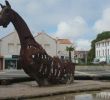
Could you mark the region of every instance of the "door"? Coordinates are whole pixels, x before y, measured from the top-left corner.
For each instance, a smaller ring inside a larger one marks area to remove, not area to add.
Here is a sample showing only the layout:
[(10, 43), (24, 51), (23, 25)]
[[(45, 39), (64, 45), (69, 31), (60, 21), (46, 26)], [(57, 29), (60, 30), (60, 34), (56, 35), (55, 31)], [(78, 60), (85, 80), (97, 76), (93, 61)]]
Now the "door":
[(3, 58), (0, 58), (0, 70), (3, 70)]

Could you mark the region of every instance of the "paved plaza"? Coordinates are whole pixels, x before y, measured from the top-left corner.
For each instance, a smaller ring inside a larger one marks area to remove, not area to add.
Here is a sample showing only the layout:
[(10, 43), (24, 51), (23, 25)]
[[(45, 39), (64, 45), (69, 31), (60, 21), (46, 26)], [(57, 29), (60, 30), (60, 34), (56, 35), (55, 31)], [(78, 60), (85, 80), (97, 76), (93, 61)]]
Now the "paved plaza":
[(110, 82), (100, 81), (95, 81), (89, 80), (90, 81), (85, 80), (87, 81), (81, 81), (75, 80), (73, 84), (67, 84), (54, 86), (38, 87), (38, 86), (35, 81), (26, 82), (16, 83), (15, 83), (11, 85), (3, 86), (1, 84), (0, 89), (0, 100), (22, 100), (27, 98), (31, 98), (36, 97), (34, 98), (41, 97), (47, 97), (45, 96), (55, 95), (67, 93), (76, 93), (90, 91), (98, 91), (104, 89), (110, 89)]
[[(89, 70), (83, 70), (77, 71), (76, 69), (75, 74), (75, 76), (110, 76), (110, 70), (98, 70), (100, 71), (96, 70), (97, 71)], [(1, 71), (0, 74), (0, 78), (16, 78), (29, 77), (26, 73), (25, 75), (25, 72), (22, 70), (3, 70), (5, 71)]]
[[(39, 97), (52, 95), (56, 94), (69, 93), (74, 93), (78, 92), (89, 91), (105, 89), (110, 89), (110, 80), (107, 81), (103, 80), (75, 80), (73, 84), (68, 84), (53, 86), (42, 87), (38, 87), (37, 83), (34, 81), (23, 82), (17, 83), (13, 83), (9, 85), (0, 85), (0, 100), (16, 100), (20, 99), (20, 100), (24, 98)], [(110, 70), (76, 70), (75, 73), (75, 77), (82, 77), (87, 76), (92, 77), (101, 76), (110, 77)], [(25, 74), (23, 70), (5, 70), (0, 72), (0, 77), (1, 81), (3, 79), (8, 79), (15, 78), (13, 79), (20, 78), (28, 78), (30, 77), (26, 74)]]

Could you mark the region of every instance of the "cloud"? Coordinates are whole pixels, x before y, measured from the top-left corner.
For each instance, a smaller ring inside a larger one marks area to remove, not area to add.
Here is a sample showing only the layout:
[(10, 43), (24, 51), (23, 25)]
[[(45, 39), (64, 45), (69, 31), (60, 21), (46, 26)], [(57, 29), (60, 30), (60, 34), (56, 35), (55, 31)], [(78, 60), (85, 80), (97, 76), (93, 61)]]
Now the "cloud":
[(110, 31), (110, 8), (108, 8), (104, 10), (102, 14), (102, 17), (98, 20), (95, 22), (93, 29), (94, 29), (96, 33), (100, 33), (104, 31)]
[(54, 37), (67, 38), (71, 39), (75, 39), (81, 36), (87, 32), (88, 31), (88, 27), (86, 22), (85, 21), (82, 17), (78, 16), (79, 17), (75, 17), (74, 19), (67, 21), (63, 21), (58, 24), (56, 34), (55, 32)]
[(38, 14), (36, 13), (40, 13), (42, 8), (42, 4), (40, 2), (32, 1), (34, 2), (29, 2), (26, 6), (27, 9), (26, 12), (31, 15), (35, 15), (34, 16)]
[[(104, 11), (102, 15), (101, 14), (102, 10), (103, 9), (109, 7), (110, 7), (110, 0), (69, 0), (70, 1), (64, 0), (8, 0), (12, 6), (12, 10), (13, 9), (19, 13), (17, 14), (20, 14), (26, 22), (32, 32), (35, 33), (39, 31), (43, 30), (48, 33), (55, 33), (53, 37), (68, 38), (73, 41), (76, 41), (80, 39), (85, 40), (86, 38), (89, 39), (94, 38), (96, 34), (95, 35), (93, 31), (90, 30), (93, 29), (93, 24), (94, 26), (94, 30), (99, 32), (101, 29), (101, 31), (105, 29), (108, 30), (110, 25), (109, 26), (110, 20), (109, 22), (110, 16), (110, 12), (109, 8)], [(0, 31), (0, 34), (8, 33), (12, 31), (13, 31), (13, 26), (11, 29), (9, 25), (7, 29), (3, 29), (3, 27)], [(0, 0), (0, 4), (1, 3), (5, 4), (4, 0)], [(101, 18), (98, 20), (96, 19)], [(101, 17), (99, 16), (103, 16)], [(94, 22), (96, 21), (96, 23)], [(94, 24), (95, 23), (95, 26)]]
[[(26, 9), (29, 14), (38, 15), (36, 14), (40, 15), (39, 14), (45, 15), (47, 12), (47, 14), (52, 12), (50, 12), (51, 10), (52, 9), (55, 8), (55, 5), (62, 0), (31, 0), (31, 1), (27, 3), (26, 8), (28, 9)], [(53, 7), (54, 8), (52, 8), (52, 7)]]
[(90, 40), (84, 39), (80, 39), (76, 41), (76, 50), (89, 50), (90, 48), (90, 44), (91, 44)]
[(88, 50), (90, 47), (90, 41), (89, 40), (81, 39), (82, 37), (83, 36), (87, 34), (89, 30), (89, 28), (86, 22), (82, 17), (78, 16), (73, 19), (68, 21), (63, 21), (58, 24), (56, 33), (52, 36), (60, 38), (66, 38), (70, 39), (73, 43), (76, 41), (76, 45), (78, 46), (76, 46), (77, 50), (80, 50), (84, 48), (84, 50)]

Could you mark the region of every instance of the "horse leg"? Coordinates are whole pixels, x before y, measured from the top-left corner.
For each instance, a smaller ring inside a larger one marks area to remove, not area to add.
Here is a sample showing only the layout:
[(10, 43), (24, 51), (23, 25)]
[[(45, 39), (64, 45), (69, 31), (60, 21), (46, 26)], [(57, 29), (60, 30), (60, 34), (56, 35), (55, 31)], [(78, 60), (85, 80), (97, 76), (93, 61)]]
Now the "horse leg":
[(36, 82), (37, 82), (39, 86), (46, 86), (50, 85), (50, 84), (47, 79), (37, 79)]
[(70, 84), (74, 82), (74, 74), (71, 74), (70, 79)]
[(74, 75), (70, 73), (68, 73), (67, 76), (66, 80), (67, 78), (66, 83), (66, 84), (70, 84), (74, 82)]

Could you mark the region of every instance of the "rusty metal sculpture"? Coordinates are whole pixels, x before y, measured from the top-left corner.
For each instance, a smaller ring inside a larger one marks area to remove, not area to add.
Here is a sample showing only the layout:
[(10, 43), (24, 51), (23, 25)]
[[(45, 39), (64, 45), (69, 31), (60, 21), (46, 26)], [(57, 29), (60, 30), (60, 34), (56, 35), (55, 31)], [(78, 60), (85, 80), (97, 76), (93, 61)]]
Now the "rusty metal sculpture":
[(8, 1), (5, 1), (6, 5), (4, 5), (0, 4), (2, 9), (1, 13), (0, 14), (0, 26), (7, 27), (7, 26), (11, 21), (17, 31), (20, 41), (21, 45), (20, 56), (20, 63), (25, 72), (26, 73), (31, 77), (35, 79), (40, 87), (41, 86), (52, 84), (57, 84), (72, 83), (74, 79), (74, 76), (75, 64), (71, 62), (65, 62), (61, 61), (58, 57), (53, 57), (53, 58), (47, 54), (47, 53), (42, 47), (42, 46), (35, 41), (34, 38), (31, 33), (27, 25), (23, 19), (12, 9), (11, 10), (11, 6)]

